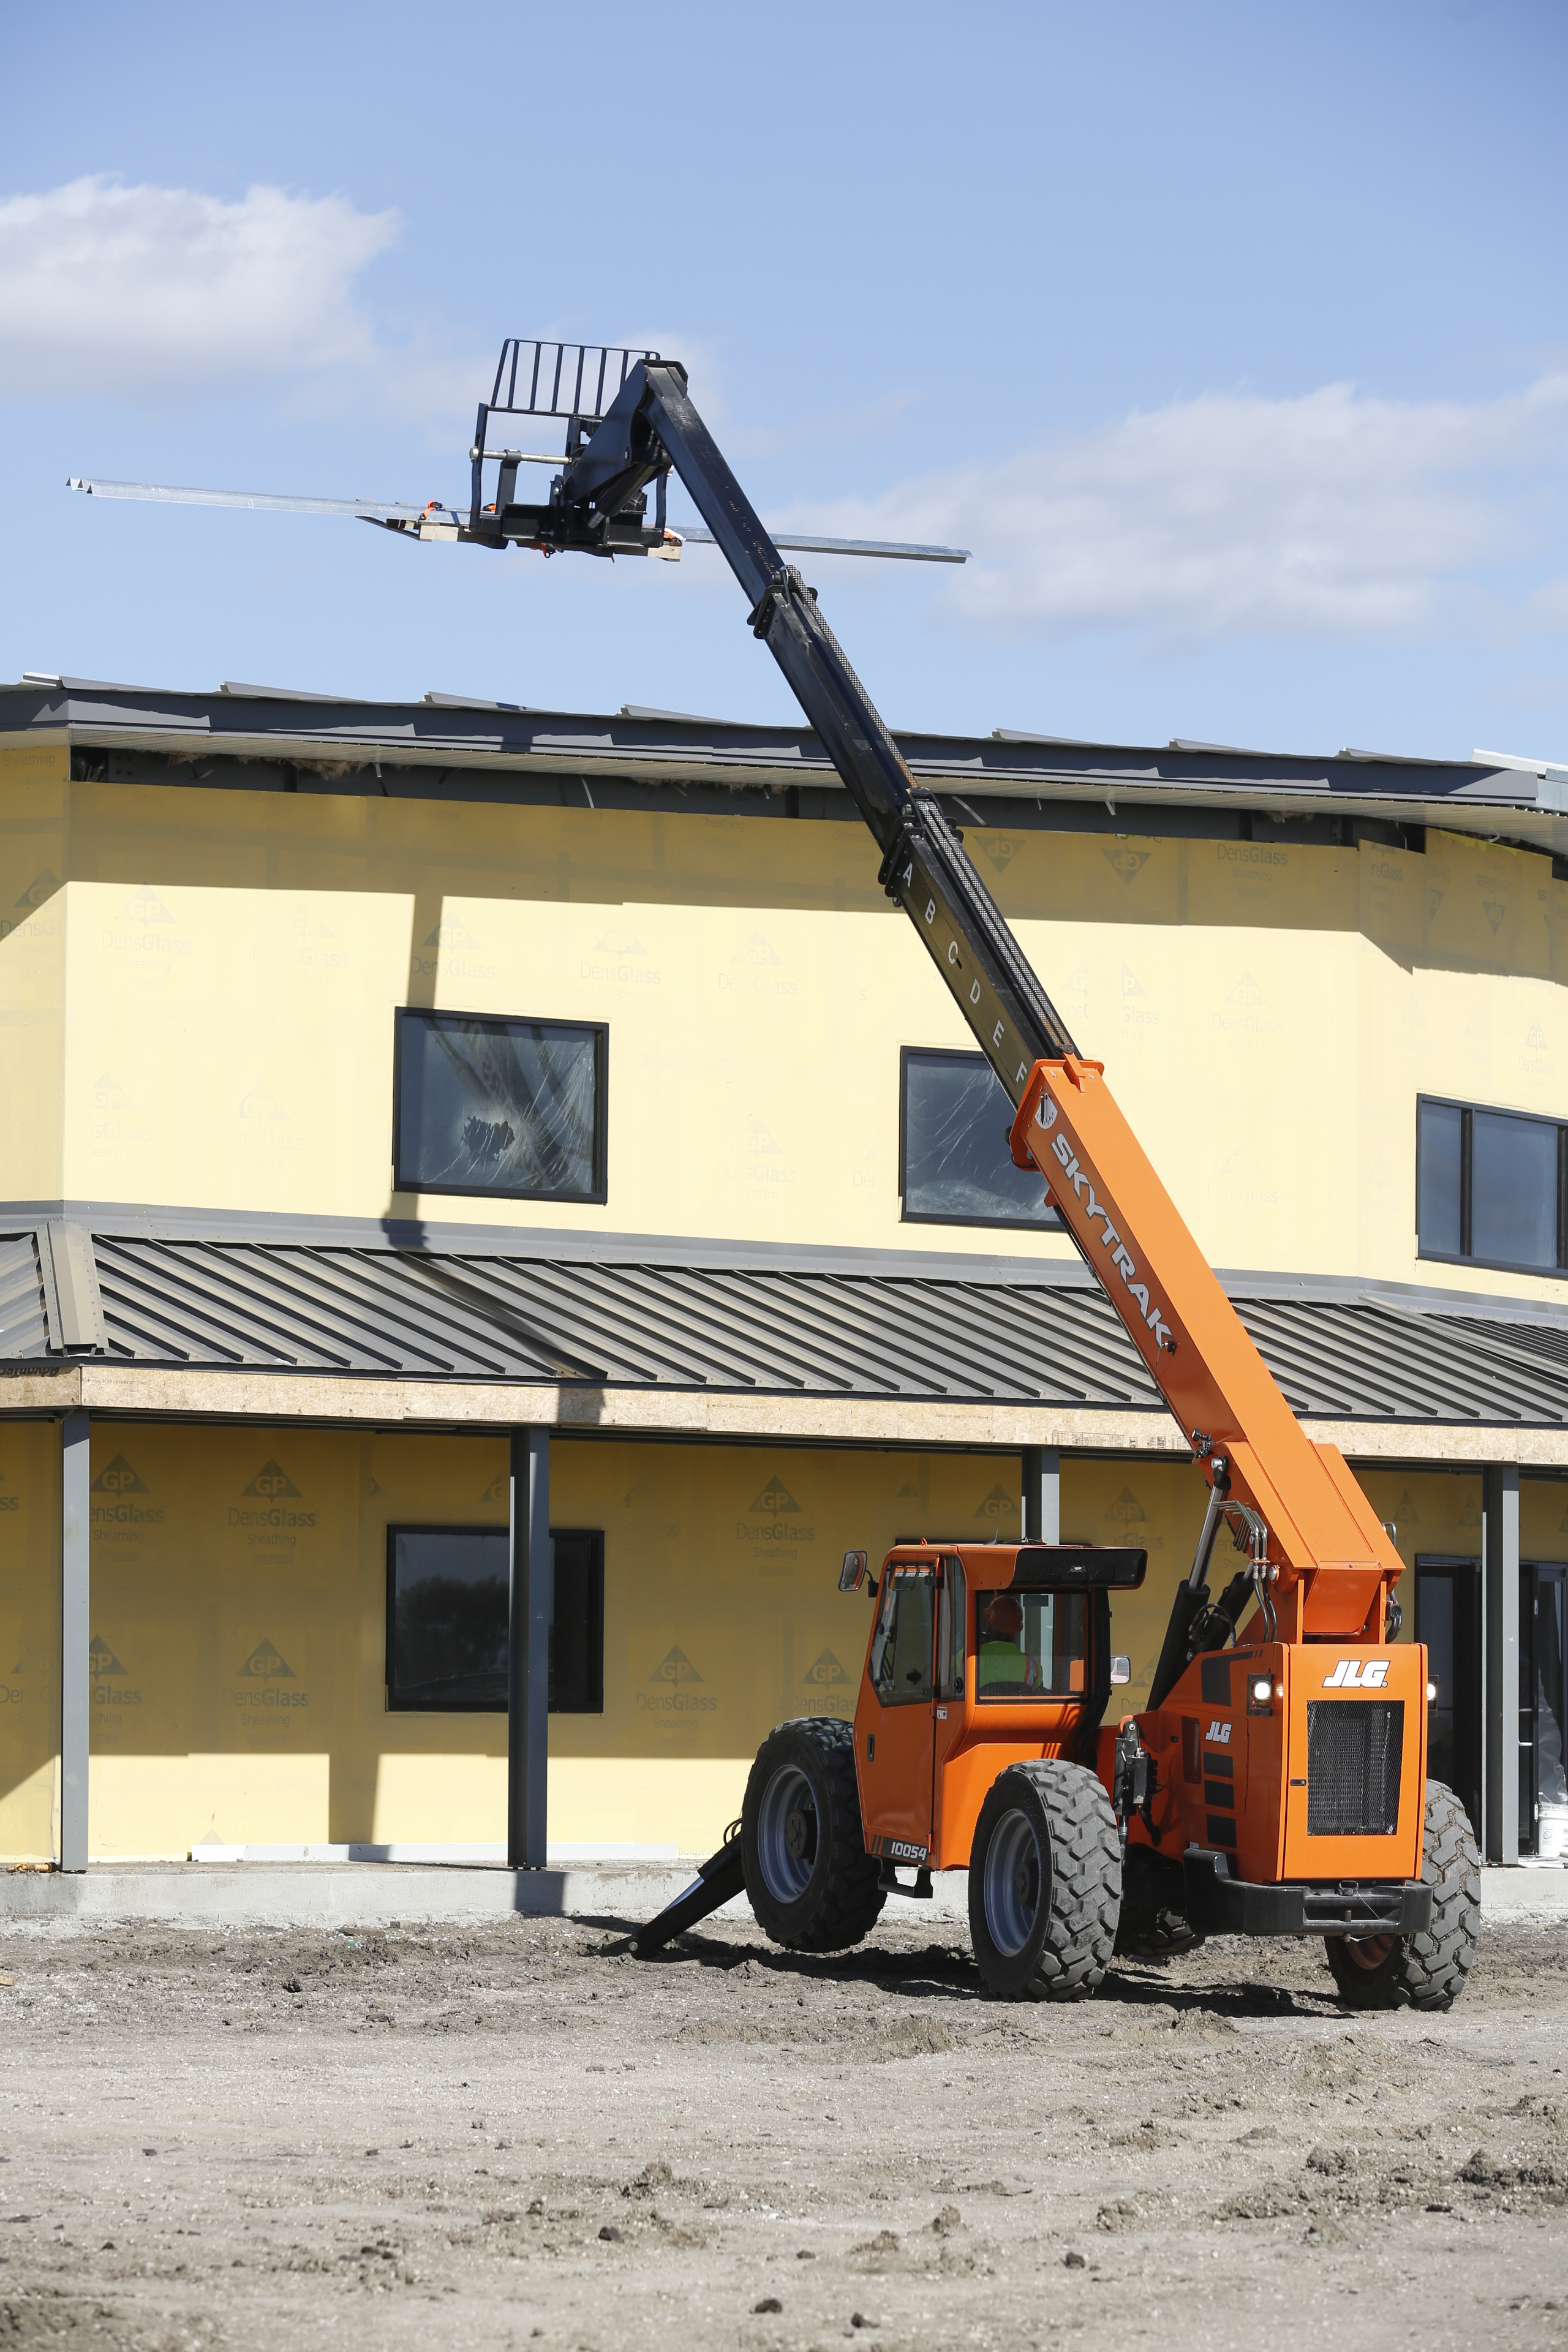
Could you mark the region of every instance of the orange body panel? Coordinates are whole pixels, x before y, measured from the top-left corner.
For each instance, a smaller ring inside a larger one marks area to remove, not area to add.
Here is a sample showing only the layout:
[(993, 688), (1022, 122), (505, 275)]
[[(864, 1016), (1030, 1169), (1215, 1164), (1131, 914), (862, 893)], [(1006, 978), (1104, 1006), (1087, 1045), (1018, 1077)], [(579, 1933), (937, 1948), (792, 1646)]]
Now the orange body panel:
[[(1150, 1811), (1153, 1833), (1135, 1820), (1131, 1838), (1177, 1857), (1190, 1844), (1227, 1853), (1233, 1875), (1255, 1883), (1394, 1880), (1419, 1876), (1421, 1871), (1427, 1727), (1426, 1649), (1418, 1644), (1383, 1647), (1255, 1643), (1194, 1660), (1163, 1707), (1136, 1719), (1158, 1767), (1158, 1791)], [(1349, 1705), (1393, 1701), (1403, 1705), (1399, 1807), (1389, 1835), (1333, 1836), (1309, 1834), (1309, 1703), (1326, 1698)], [(1268, 1677), (1275, 1694), (1266, 1713), (1247, 1710), (1247, 1684), (1254, 1676)], [(1346, 1684), (1346, 1668), (1375, 1679)], [(1215, 1695), (1227, 1668), (1228, 1699)]]
[(863, 1677), (856, 1719), (857, 1767), (863, 1825), (868, 1839), (874, 1835), (910, 1850), (909, 1859), (925, 1860), (931, 1845), (933, 1761), (932, 1753), (933, 1716), (931, 1704), (882, 1707), (867, 1677)]
[(1398, 1556), (1336, 1448), (1315, 1444), (1302, 1430), (1094, 1064), (1068, 1060), (1035, 1065), (1013, 1129), (1014, 1158), (1040, 1171), (1058, 1208), (1183, 1428), (1202, 1452), (1223, 1452), (1231, 1465), (1232, 1493), (1260, 1513), (1269, 1530), (1268, 1556), (1282, 1598), (1298, 1583), (1305, 1584), (1303, 1629), (1325, 1637), (1352, 1638), (1368, 1623), (1375, 1587), (1388, 1588), (1402, 1571)]

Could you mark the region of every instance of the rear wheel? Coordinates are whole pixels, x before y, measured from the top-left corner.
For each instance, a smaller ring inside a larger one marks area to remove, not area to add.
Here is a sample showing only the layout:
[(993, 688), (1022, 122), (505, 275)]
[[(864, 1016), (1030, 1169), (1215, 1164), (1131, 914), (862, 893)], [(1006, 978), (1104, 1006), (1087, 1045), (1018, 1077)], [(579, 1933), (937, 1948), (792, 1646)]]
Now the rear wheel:
[(1475, 1956), (1479, 1927), (1479, 1859), (1467, 1814), (1455, 1795), (1441, 1783), (1426, 1782), (1422, 1881), (1434, 1891), (1431, 1928), (1413, 1937), (1327, 1938), (1325, 1953), (1342, 1999), (1356, 2009), (1384, 2009), (1402, 2003), (1430, 2011), (1447, 2009), (1463, 1990)]
[(972, 1940), (982, 1975), (993, 1994), (1012, 1999), (1066, 2000), (1086, 1997), (1100, 1986), (1112, 1953), (1121, 1895), (1121, 1858), (1118, 1828), (1103, 1787), (1093, 1773), (1078, 1765), (1048, 1760), (1015, 1765), (1000, 1774), (982, 1806), (972, 1851), (968, 1889)]
[(842, 1949), (863, 1940), (879, 1916), (885, 1901), (877, 1860), (865, 1850), (854, 1764), (852, 1727), (836, 1718), (807, 1718), (782, 1725), (763, 1742), (750, 1774), (742, 1811), (742, 1853), (747, 1892), (759, 1924), (771, 1939), (792, 1949), (823, 1952)]

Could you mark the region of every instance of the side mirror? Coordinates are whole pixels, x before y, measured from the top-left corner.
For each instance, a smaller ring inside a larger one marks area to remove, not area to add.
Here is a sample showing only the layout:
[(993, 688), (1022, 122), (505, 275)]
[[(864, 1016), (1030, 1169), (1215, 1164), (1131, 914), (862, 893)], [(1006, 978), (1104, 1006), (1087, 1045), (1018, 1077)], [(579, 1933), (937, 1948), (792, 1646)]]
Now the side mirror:
[(843, 1556), (838, 1589), (842, 1593), (857, 1591), (867, 1580), (868, 1564), (867, 1551), (863, 1549), (849, 1549)]
[(1129, 1684), (1131, 1679), (1131, 1670), (1130, 1658), (1122, 1654), (1111, 1656), (1110, 1666), (1110, 1681), (1113, 1686)]

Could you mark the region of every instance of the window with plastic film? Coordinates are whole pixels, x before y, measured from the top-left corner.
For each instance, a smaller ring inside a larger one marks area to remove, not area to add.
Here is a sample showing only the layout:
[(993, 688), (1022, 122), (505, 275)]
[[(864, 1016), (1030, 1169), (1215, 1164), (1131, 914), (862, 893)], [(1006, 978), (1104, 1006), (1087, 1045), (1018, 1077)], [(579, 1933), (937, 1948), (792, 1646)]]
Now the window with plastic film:
[(1417, 1107), (1417, 1246), (1420, 1256), (1522, 1271), (1568, 1271), (1568, 1126), (1559, 1121), (1423, 1097)]
[(966, 1580), (962, 1563), (956, 1557), (945, 1557), (942, 1564), (938, 1619), (937, 1653), (938, 1666), (937, 1698), (962, 1702), (965, 1696), (966, 1638), (965, 1615)]
[(998, 1078), (983, 1055), (905, 1047), (900, 1066), (900, 1188), (903, 1221), (1047, 1228), (1060, 1225), (1058, 1213), (1045, 1204), (1045, 1181), (1037, 1171), (1016, 1167), (1007, 1139), (1015, 1111)]
[(404, 1008), (396, 1014), (393, 1181), (399, 1191), (602, 1202), (605, 1200), (607, 1031), (604, 1024), (575, 1024)]

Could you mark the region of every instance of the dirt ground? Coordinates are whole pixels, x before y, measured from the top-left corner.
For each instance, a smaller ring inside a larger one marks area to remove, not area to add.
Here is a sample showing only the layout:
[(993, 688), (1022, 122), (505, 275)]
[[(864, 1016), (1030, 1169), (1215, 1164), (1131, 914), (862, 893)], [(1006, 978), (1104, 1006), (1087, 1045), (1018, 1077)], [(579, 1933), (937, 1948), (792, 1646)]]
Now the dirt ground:
[(0, 2347), (174, 2352), (174, 2347), (1038, 2347), (1103, 2337), (1177, 2346), (1552, 2345), (1568, 2339), (1568, 1936), (1550, 1927), (1489, 1929), (1469, 1992), (1448, 2016), (1351, 2016), (1338, 2008), (1318, 1944), (1215, 1945), (1166, 1969), (1123, 1966), (1094, 2001), (1061, 2010), (989, 2001), (956, 1928), (905, 1906), (859, 1954), (803, 1964), (725, 1922), (648, 1965), (626, 1957), (613, 1922), (345, 1933), (0, 1929)]

